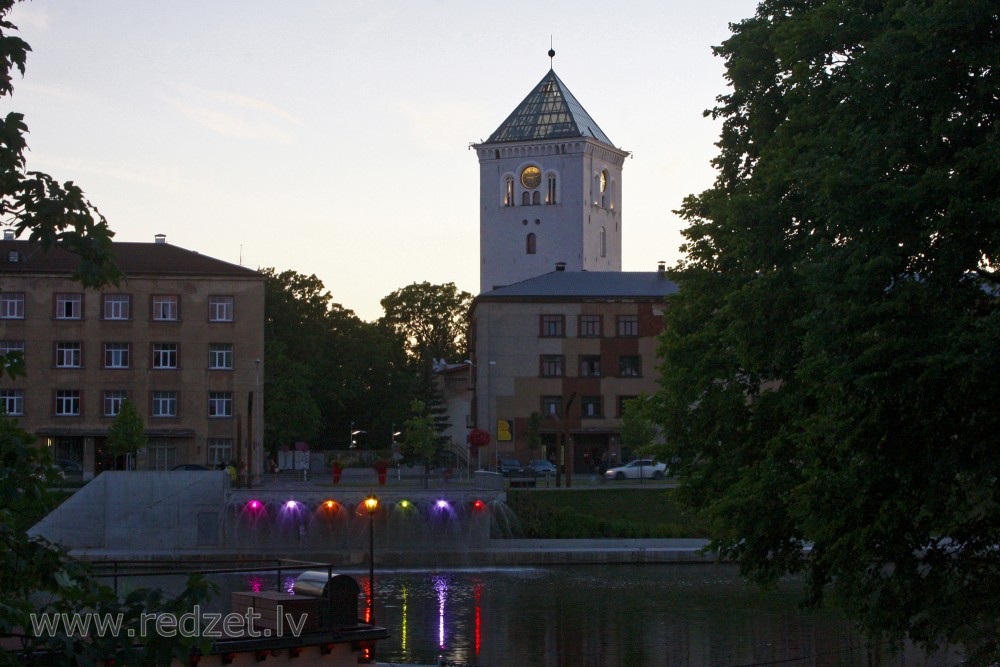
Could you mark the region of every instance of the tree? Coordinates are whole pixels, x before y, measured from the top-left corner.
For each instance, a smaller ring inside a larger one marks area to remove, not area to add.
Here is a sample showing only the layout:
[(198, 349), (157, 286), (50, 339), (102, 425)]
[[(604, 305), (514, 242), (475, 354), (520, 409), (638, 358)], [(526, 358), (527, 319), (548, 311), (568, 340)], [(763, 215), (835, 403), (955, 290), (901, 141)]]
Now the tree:
[(542, 445), (541, 430), (543, 420), (542, 416), (539, 412), (535, 411), (529, 415), (526, 426), (526, 445), (529, 451), (535, 453)]
[(108, 430), (107, 445), (110, 454), (116, 458), (120, 456), (133, 456), (146, 446), (147, 439), (143, 420), (132, 401), (125, 399), (122, 403), (119, 411)]
[[(34, 437), (19, 428), (14, 420), (0, 415), (0, 588), (4, 594), (0, 607), (0, 636), (21, 640), (18, 650), (6, 643), (0, 650), (0, 664), (34, 663), (32, 652), (45, 648), (47, 664), (95, 664), (104, 660), (126, 664), (170, 664), (172, 657), (187, 659), (194, 640), (176, 637), (130, 637), (124, 631), (115, 636), (82, 639), (65, 635), (41, 637), (30, 634), (32, 612), (85, 612), (122, 614), (124, 628), (136, 628), (143, 613), (186, 612), (209, 595), (210, 588), (201, 578), (190, 578), (187, 589), (178, 597), (170, 600), (159, 591), (138, 589), (120, 600), (113, 590), (95, 581), (86, 565), (72, 559), (57, 546), (27, 535), (25, 531), (38, 517), (37, 512), (54, 507), (55, 502), (47, 488), (52, 473), (41, 477), (38, 472), (53, 470), (47, 451), (34, 445)], [(112, 233), (105, 220), (73, 182), (60, 183), (44, 173), (25, 171), (26, 129), (22, 113), (10, 112), (0, 123), (0, 224), (13, 227), (18, 237), (26, 234), (45, 249), (57, 246), (77, 254), (81, 261), (74, 275), (86, 287), (96, 288), (118, 281), (122, 275), (114, 263), (111, 243)], [(29, 44), (11, 33), (17, 29), (7, 18), (14, 0), (0, 0), (0, 97), (12, 95), (13, 68), (24, 74)], [(0, 356), (0, 376), (16, 377), (25, 371), (20, 356)]]
[(429, 414), (424, 403), (415, 398), (410, 405), (411, 415), (404, 423), (399, 449), (403, 462), (409, 464), (419, 464), (424, 466), (425, 486), (427, 474), (437, 461), (440, 454), (440, 438), (435, 426), (433, 417)]
[(726, 60), (731, 89), (708, 114), (723, 120), (715, 186), (684, 201), (686, 258), (670, 273), (681, 289), (666, 311), (659, 418), (672, 456), (680, 458), (681, 496), (710, 519), (716, 548), (756, 581), (770, 583), (787, 572), (804, 572), (810, 603), (832, 596), (866, 629), (872, 641), (912, 639), (929, 648), (941, 641), (963, 643), (975, 663), (1000, 661), (995, 619), (1000, 618), (1000, 411), (998, 261), (1000, 69), (1000, 17), (993, 1), (765, 0), (715, 52)]
[(641, 455), (651, 451), (656, 442), (657, 434), (656, 425), (649, 415), (650, 409), (649, 400), (642, 398), (638, 398), (627, 401), (621, 418), (620, 435), (622, 445)]
[(428, 366), (433, 359), (459, 361), (467, 358), (467, 344), (466, 340), (467, 316), (473, 296), (466, 291), (459, 291), (453, 283), (438, 285), (415, 283), (395, 291), (380, 301), (385, 313), (381, 322), (403, 336), (408, 356)]

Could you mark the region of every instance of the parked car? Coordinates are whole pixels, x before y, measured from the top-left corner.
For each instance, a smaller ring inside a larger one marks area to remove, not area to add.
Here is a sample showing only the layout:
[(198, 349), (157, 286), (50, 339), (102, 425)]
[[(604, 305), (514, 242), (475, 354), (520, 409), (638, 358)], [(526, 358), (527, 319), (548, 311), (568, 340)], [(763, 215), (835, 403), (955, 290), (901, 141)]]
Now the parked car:
[(657, 462), (650, 459), (638, 459), (617, 467), (611, 468), (604, 473), (605, 478), (613, 480), (630, 479), (662, 479), (666, 474), (666, 464)]
[(509, 476), (523, 473), (524, 469), (519, 461), (515, 459), (504, 459), (499, 462), (498, 470), (502, 475)]
[(173, 467), (172, 470), (177, 471), (206, 471), (211, 469), (203, 465), (197, 464), (180, 464)]
[(527, 468), (531, 472), (538, 475), (555, 475), (557, 471), (556, 466), (551, 462), (545, 459), (534, 459), (529, 461)]

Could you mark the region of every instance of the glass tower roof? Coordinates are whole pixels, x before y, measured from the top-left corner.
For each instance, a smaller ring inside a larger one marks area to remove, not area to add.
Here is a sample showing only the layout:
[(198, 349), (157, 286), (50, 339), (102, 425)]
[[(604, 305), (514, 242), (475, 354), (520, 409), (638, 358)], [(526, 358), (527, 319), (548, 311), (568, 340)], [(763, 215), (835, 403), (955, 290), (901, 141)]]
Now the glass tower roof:
[(497, 143), (551, 139), (590, 137), (610, 146), (614, 145), (551, 68), (544, 77), (490, 137), (485, 143)]

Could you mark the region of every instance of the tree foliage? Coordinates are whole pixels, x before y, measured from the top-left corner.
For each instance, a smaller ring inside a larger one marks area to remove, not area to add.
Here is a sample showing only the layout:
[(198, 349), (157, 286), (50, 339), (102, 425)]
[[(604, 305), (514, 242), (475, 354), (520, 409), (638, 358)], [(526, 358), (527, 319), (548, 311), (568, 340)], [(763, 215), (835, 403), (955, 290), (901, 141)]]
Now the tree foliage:
[(113, 456), (134, 455), (146, 446), (147, 442), (144, 423), (142, 418), (134, 404), (131, 400), (125, 399), (122, 403), (119, 411), (108, 430), (108, 435), (106, 443), (108, 450)]
[(439, 285), (424, 282), (415, 283), (397, 290), (382, 299), (381, 304), (385, 313), (381, 322), (404, 338), (407, 353), (410, 358), (428, 364), (434, 359), (443, 359), (457, 362), (467, 358), (467, 315), (472, 299), (472, 294), (457, 289), (453, 282)]
[(682, 495), (711, 519), (716, 547), (756, 580), (771, 583), (786, 572), (805, 572), (812, 602), (830, 591), (877, 641), (911, 638), (929, 647), (940, 641), (964, 643), (975, 662), (1000, 661), (995, 619), (1000, 618), (1000, 410), (1000, 313), (996, 272), (1000, 245), (1000, 168), (997, 117), (1000, 112), (1000, 10), (993, 0), (801, 0), (765, 0), (716, 52), (725, 59), (731, 90), (709, 114), (723, 121), (715, 187), (684, 201), (686, 259), (671, 273), (681, 288), (667, 312), (659, 414), (672, 454), (682, 462)]
[(433, 416), (429, 413), (425, 404), (418, 399), (414, 399), (410, 405), (411, 416), (404, 422), (399, 448), (404, 463), (423, 465), (426, 473), (435, 464), (440, 452), (440, 438), (435, 426)]
[(650, 452), (656, 443), (657, 437), (657, 428), (650, 415), (651, 405), (650, 401), (644, 397), (627, 401), (621, 418), (620, 435), (622, 445), (628, 448), (633, 452), (642, 455)]

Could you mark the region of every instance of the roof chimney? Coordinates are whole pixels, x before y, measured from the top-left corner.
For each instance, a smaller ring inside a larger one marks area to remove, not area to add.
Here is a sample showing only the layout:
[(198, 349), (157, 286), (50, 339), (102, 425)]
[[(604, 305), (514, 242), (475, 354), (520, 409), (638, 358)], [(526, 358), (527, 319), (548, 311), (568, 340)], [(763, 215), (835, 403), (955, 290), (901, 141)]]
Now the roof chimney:
[(563, 272), (565, 271), (566, 263), (564, 262), (557, 262), (555, 266), (556, 266), (555, 270), (558, 272)]
[(4, 229), (3, 234), (3, 240), (7, 241), (11, 240), (15, 240), (15, 234), (14, 230), (10, 229)]
[(661, 276), (665, 274), (665, 261), (660, 260), (662, 261), (658, 261), (658, 272)]
[(154, 240), (155, 244), (166, 244), (166, 235), (164, 234), (157, 234), (154, 236)]

